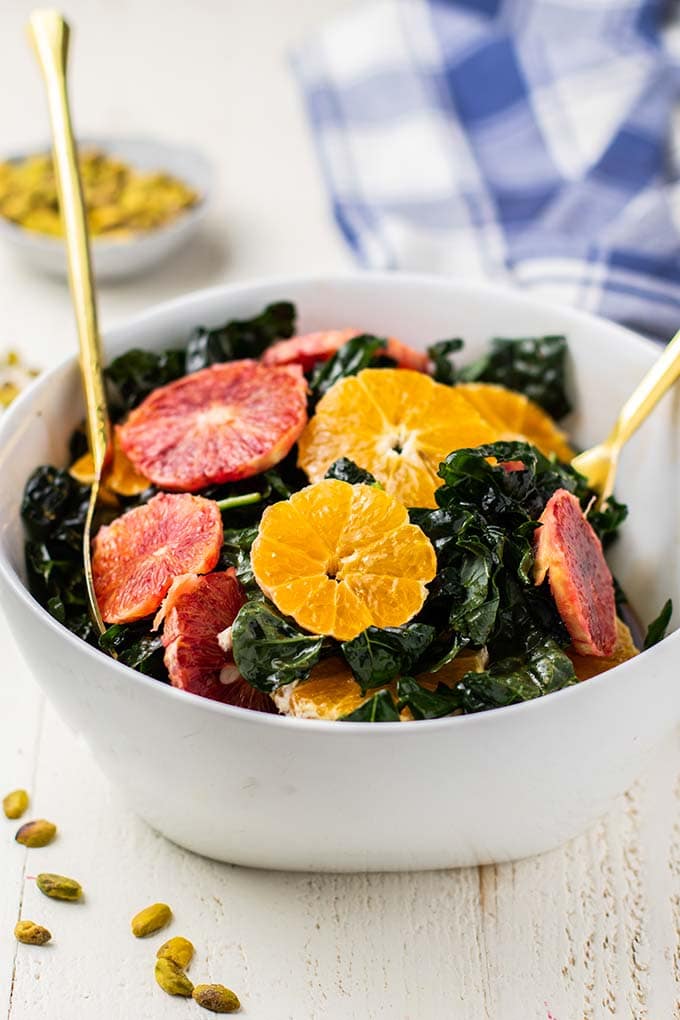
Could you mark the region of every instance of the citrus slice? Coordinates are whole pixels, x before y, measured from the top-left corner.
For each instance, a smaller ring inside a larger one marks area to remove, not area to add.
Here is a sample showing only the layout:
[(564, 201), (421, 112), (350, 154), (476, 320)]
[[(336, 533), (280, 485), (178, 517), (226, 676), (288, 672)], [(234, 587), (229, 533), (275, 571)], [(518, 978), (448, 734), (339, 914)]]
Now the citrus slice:
[(136, 468), (160, 488), (194, 492), (211, 485), (249, 477), (274, 465), (286, 456), (306, 423), (306, 384), (300, 366), (268, 367), (254, 360), (241, 360), (209, 367), (154, 390), (130, 415), (125, 423), (117, 428), (121, 446)]
[[(265, 364), (274, 365), (299, 364), (305, 373), (309, 372), (317, 363), (326, 361), (331, 357), (347, 342), (357, 336), (362, 335), (362, 330), (351, 329), (330, 330), (295, 336), (287, 340), (278, 341), (266, 350), (262, 359)], [(427, 371), (429, 360), (426, 353), (419, 351), (396, 339), (389, 337), (385, 351), (380, 352), (394, 360), (399, 368), (407, 368), (422, 372)]]
[(129, 623), (156, 612), (176, 576), (186, 573), (207, 573), (216, 567), (223, 541), (223, 528), (220, 510), (214, 501), (186, 494), (161, 494), (155, 496), (147, 503), (120, 516), (109, 525), (101, 527), (94, 539), (92, 564), (96, 597), (103, 620), (108, 623)]
[(535, 533), (535, 547), (534, 580), (536, 585), (542, 584), (547, 574), (550, 588), (560, 615), (570, 636), (574, 650), (581, 655), (607, 658), (613, 655), (617, 644), (616, 611), (613, 579), (603, 554), (601, 542), (584, 515), (577, 497), (563, 489), (558, 489), (548, 501), (539, 519), (540, 528)]
[(570, 648), (566, 651), (573, 664), (576, 675), (579, 680), (586, 680), (615, 667), (639, 654), (631, 633), (626, 624), (617, 617), (616, 624), (617, 639), (615, 647), (611, 656), (605, 658), (588, 655), (582, 655)]
[(576, 453), (568, 443), (566, 435), (540, 406), (522, 394), (495, 384), (479, 383), (458, 384), (456, 388), (498, 432), (497, 440), (524, 440), (533, 444), (547, 456), (555, 454), (558, 459), (569, 463)]
[(324, 480), (294, 493), (289, 500), (276, 503), (265, 510), (251, 554), (252, 570), (261, 589), (283, 613), (293, 617), (300, 626), (316, 634), (331, 635), (340, 640), (351, 639), (369, 626), (401, 626), (420, 610), (427, 594), (426, 584), (433, 579), (436, 569), (435, 551), (420, 528), (409, 523), (407, 509), (397, 500), (374, 486), (353, 485), (337, 480)]
[(454, 450), (504, 440), (527, 440), (547, 454), (555, 453), (562, 460), (574, 456), (563, 434), (545, 412), (522, 395), (492, 384), (463, 384), (452, 387), (435, 382), (425, 375), (407, 370), (365, 369), (356, 376), (339, 380), (318, 403), (316, 411), (299, 440), (299, 463), (312, 482), (320, 480), (334, 461), (345, 455), (374, 475), (388, 491), (410, 506), (432, 507), (436, 505), (434, 491), (443, 483), (437, 475), (439, 464)]
[(366, 369), (354, 376), (339, 380), (318, 403), (316, 411), (299, 440), (299, 463), (312, 482), (318, 482), (336, 459), (345, 455), (372, 473), (388, 492), (409, 506), (435, 507), (434, 491), (442, 482), (437, 476), (438, 465), (452, 450), (492, 442), (498, 433), (456, 388), (436, 383), (428, 376), (414, 371), (391, 369)]
[[(389, 689), (396, 697), (396, 682), (363, 694), (345, 660), (336, 655), (320, 661), (312, 670), (309, 679), (298, 681), (280, 688), (271, 695), (278, 710), (283, 714), (310, 719), (338, 720), (356, 710), (380, 689)], [(423, 674), (417, 678), (427, 690), (434, 690), (440, 682), (452, 687), (469, 671), (481, 672), (486, 666), (488, 656), (484, 650), (461, 652), (457, 657), (435, 674)], [(402, 721), (413, 719), (410, 711), (406, 709), (401, 712)]]
[[(137, 472), (132, 463), (122, 449), (118, 436), (114, 434), (112, 458), (111, 462), (104, 474), (104, 488), (113, 493), (127, 497), (133, 497), (146, 490), (152, 484), (150, 480)], [(84, 485), (92, 485), (94, 481), (94, 463), (89, 450), (71, 465), (69, 472), (77, 481)]]
[(225, 571), (214, 572), (206, 575), (186, 574), (175, 579), (154, 622), (155, 629), (164, 621), (162, 639), (165, 649), (164, 660), (172, 685), (180, 689), (221, 702), (261, 711), (273, 711), (274, 707), (269, 696), (255, 689), (241, 677), (235, 665), (231, 652), (225, 652), (218, 641), (218, 635), (232, 624), (239, 610), (246, 600), (245, 593), (232, 569)]

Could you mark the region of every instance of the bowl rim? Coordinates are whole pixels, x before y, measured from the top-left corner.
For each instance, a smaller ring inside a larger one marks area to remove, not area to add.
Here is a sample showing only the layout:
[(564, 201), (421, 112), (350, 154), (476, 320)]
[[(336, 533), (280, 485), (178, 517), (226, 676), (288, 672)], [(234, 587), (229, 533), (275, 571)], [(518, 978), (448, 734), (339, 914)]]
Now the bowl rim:
[[(163, 225), (144, 231), (139, 231), (126, 238), (89, 237), (94, 252), (118, 251), (130, 246), (139, 246), (154, 238), (181, 230), (189, 223), (203, 217), (213, 200), (216, 171), (213, 163), (204, 151), (192, 145), (163, 140), (142, 134), (100, 135), (85, 133), (76, 139), (77, 147), (97, 146), (105, 151), (115, 148), (117, 144), (157, 150), (161, 159), (163, 153), (185, 153), (199, 166), (206, 179), (199, 192), (197, 202)], [(25, 228), (0, 214), (0, 233), (10, 240), (28, 247), (37, 248), (52, 252), (65, 251), (63, 238)], [(16, 162), (32, 156), (43, 155), (51, 152), (52, 142), (46, 137), (41, 143), (31, 144), (24, 151), (11, 153), (0, 158), (0, 162)]]
[[(612, 676), (635, 665), (638, 657), (624, 662), (584, 682), (525, 702), (477, 713), (414, 721), (406, 725), (401, 722), (364, 723), (302, 718), (261, 712), (226, 704), (175, 688), (115, 660), (77, 636), (61, 624), (36, 600), (7, 559), (0, 546), (0, 582), (8, 586), (33, 617), (52, 630), (58, 640), (62, 640), (96, 664), (105, 660), (123, 682), (134, 681), (181, 705), (188, 696), (195, 707), (257, 726), (261, 724), (308, 732), (365, 735), (362, 739), (369, 739), (377, 734), (394, 737), (396, 732), (414, 737), (447, 728), (492, 725), (520, 713), (538, 712), (545, 703), (554, 706), (570, 698), (583, 697), (583, 689), (593, 691), (613, 682)], [(128, 331), (142, 328), (149, 320), (194, 303), (201, 304), (217, 297), (247, 296), (260, 290), (293, 287), (302, 283), (313, 286), (369, 284), (378, 287), (404, 286), (450, 288), (452, 280), (432, 274), (388, 271), (367, 272), (359, 270), (331, 273), (273, 275), (190, 291), (150, 306), (102, 333), (115, 347)], [(548, 313), (568, 314), (577, 324), (586, 327), (615, 329), (629, 342), (648, 353), (658, 353), (658, 344), (610, 320), (495, 283), (462, 280), (454, 282), (456, 289), (471, 295), (493, 296)], [(72, 366), (77, 359), (76, 354), (63, 359), (43, 373), (22, 392), (0, 419), (0, 448), (38, 391), (49, 387), (54, 378)], [(680, 641), (679, 627), (653, 647), (641, 652), (650, 664), (670, 650), (667, 643)]]

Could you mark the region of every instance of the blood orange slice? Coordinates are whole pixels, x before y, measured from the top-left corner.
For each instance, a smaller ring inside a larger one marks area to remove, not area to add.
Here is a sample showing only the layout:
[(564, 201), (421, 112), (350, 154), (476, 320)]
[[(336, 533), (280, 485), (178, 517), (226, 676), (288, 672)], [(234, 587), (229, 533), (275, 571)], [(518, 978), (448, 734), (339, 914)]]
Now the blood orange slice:
[(206, 368), (153, 391), (117, 430), (121, 446), (136, 468), (159, 487), (170, 490), (194, 492), (211, 485), (248, 477), (267, 469), (285, 458), (306, 424), (306, 385), (300, 365), (269, 367), (253, 360), (241, 360)]
[[(276, 365), (299, 364), (305, 373), (310, 371), (316, 363), (327, 361), (344, 344), (355, 337), (361, 335), (361, 330), (351, 329), (330, 330), (295, 336), (287, 340), (278, 341), (266, 350), (262, 359), (265, 364)], [(427, 370), (429, 361), (427, 354), (416, 350), (395, 338), (388, 338), (386, 351), (382, 352), (395, 361), (398, 367), (424, 372)]]
[(247, 599), (232, 567), (226, 571), (213, 573), (203, 576), (188, 574), (176, 578), (155, 621), (157, 627), (164, 618), (162, 641), (165, 648), (164, 660), (173, 686), (207, 698), (255, 710), (273, 712), (275, 708), (270, 696), (255, 689), (240, 676), (230, 652), (225, 652), (218, 641), (218, 635), (232, 624), (239, 610)]
[(129, 623), (156, 612), (176, 576), (189, 572), (206, 573), (216, 566), (223, 541), (223, 529), (220, 510), (214, 501), (186, 494), (181, 495), (160, 493), (147, 503), (132, 510), (99, 529), (93, 543), (93, 570), (95, 590), (102, 618), (108, 623)]
[(577, 498), (564, 489), (559, 489), (552, 495), (539, 519), (541, 526), (536, 532), (534, 578), (536, 584), (542, 584), (547, 574), (551, 590), (559, 612), (570, 635), (574, 649), (579, 655), (605, 658), (613, 655), (617, 642), (616, 608), (612, 575), (605, 560), (600, 540), (584, 515)]

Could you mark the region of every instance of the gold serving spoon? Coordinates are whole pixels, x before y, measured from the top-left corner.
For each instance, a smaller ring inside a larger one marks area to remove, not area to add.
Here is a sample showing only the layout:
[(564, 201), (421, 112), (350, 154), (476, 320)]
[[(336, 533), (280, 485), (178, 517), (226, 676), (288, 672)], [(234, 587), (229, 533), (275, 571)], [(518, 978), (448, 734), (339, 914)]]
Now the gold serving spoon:
[(611, 432), (604, 441), (576, 456), (572, 461), (572, 466), (587, 478), (589, 487), (598, 493), (597, 508), (602, 507), (612, 495), (620, 452), (622, 448), (655, 407), (660, 399), (680, 376), (680, 330), (673, 338), (624, 404)]
[(68, 101), (66, 74), (70, 29), (64, 18), (55, 10), (38, 10), (31, 15), (28, 30), (45, 82), (51, 126), (57, 188), (65, 232), (71, 293), (76, 319), (80, 350), (80, 367), (85, 398), (89, 446), (94, 465), (94, 479), (91, 490), (83, 538), (83, 557), (90, 613), (101, 634), (105, 629), (95, 596), (91, 558), (91, 532), (103, 471), (108, 461), (110, 446), (110, 427), (107, 409), (88, 232), (82, 189)]

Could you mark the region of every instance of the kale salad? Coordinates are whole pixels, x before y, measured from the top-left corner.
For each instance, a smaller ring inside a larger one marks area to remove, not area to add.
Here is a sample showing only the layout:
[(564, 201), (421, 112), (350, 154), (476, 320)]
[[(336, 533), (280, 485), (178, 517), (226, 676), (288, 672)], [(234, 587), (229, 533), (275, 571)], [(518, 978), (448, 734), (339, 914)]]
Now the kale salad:
[(566, 384), (567, 341), (563, 336), (491, 340), (483, 356), (466, 362), (461, 338), (438, 340), (421, 352), (397, 339), (346, 328), (299, 334), (294, 305), (281, 300), (252, 318), (194, 330), (183, 346), (159, 352), (132, 349), (111, 361), (106, 371), (113, 436), (92, 545), (95, 592), (106, 630), (101, 634), (89, 616), (82, 557), (83, 529), (93, 471), (83, 427), (71, 436), (68, 467), (41, 465), (26, 482), (21, 511), (26, 533), (26, 563), (31, 593), (61, 625), (124, 665), (184, 691), (246, 709), (328, 721), (409, 722), (511, 706), (574, 685), (623, 662), (663, 637), (672, 612), (669, 601), (643, 637), (604, 556), (626, 518), (627, 508), (613, 498), (599, 511), (584, 478), (569, 464), (576, 452), (559, 422), (572, 408)]

